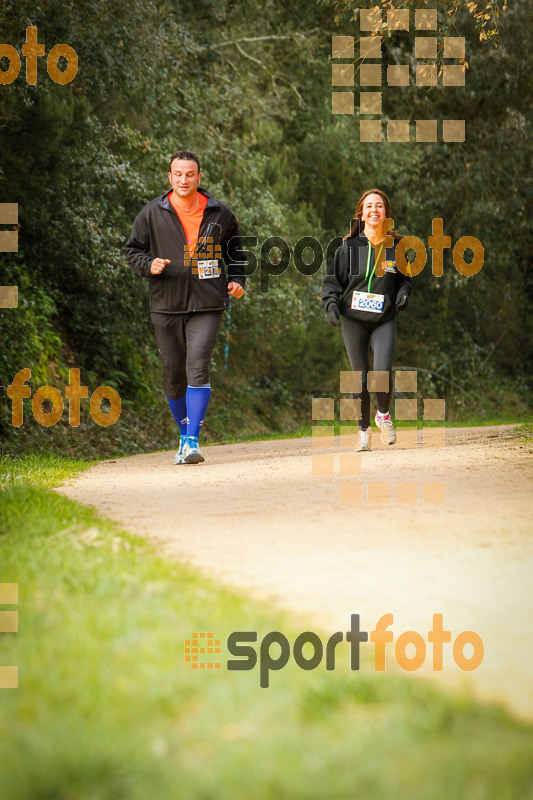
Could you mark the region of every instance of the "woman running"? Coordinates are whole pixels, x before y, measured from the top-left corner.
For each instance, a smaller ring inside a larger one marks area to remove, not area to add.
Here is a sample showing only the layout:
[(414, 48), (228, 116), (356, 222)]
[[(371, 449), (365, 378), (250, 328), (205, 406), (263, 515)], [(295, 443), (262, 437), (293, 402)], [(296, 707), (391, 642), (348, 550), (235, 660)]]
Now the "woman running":
[(387, 242), (384, 230), (384, 221), (391, 218), (390, 202), (380, 189), (370, 189), (363, 194), (357, 205), (353, 228), (336, 252), (322, 287), (322, 298), (330, 325), (337, 326), (342, 315), (342, 333), (352, 371), (362, 373), (361, 391), (353, 396), (360, 401), (360, 409), (358, 451), (372, 450), (372, 435), (370, 427), (370, 397), (367, 385), (367, 376), (369, 368), (369, 344), (373, 351), (373, 370), (388, 372), (388, 390), (376, 392), (378, 408), (375, 419), (384, 444), (393, 445), (396, 441), (396, 434), (389, 411), (392, 394), (392, 367), (395, 342), (397, 313), (407, 307), (413, 279), (402, 274), (396, 266), (395, 253), (397, 243), (401, 237), (389, 230)]

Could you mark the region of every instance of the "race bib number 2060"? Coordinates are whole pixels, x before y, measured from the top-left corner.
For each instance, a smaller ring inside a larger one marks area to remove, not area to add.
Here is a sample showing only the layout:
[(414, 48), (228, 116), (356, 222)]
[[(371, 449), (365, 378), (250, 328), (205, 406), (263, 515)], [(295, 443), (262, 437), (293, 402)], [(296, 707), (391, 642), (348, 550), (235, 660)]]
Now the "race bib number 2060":
[(380, 294), (373, 294), (371, 293), (354, 291), (353, 293), (351, 307), (354, 310), (358, 310), (373, 313), (381, 313), (384, 305), (384, 295)]

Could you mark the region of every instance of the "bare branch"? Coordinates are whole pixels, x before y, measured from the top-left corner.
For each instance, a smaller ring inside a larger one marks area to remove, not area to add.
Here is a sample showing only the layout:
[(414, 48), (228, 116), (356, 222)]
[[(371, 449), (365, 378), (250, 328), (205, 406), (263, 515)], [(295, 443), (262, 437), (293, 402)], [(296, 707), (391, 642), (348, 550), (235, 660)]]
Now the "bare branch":
[(236, 40), (234, 43), (237, 49), (242, 55), (258, 64), (265, 69), (265, 65), (260, 61), (254, 57), (246, 53), (237, 42)]
[(240, 43), (246, 43), (270, 40), (284, 40), (296, 38), (300, 38), (304, 39), (308, 36), (319, 31), (319, 28), (315, 28), (304, 32), (298, 32), (296, 31), (289, 34), (281, 35), (269, 35), (253, 37), (243, 37), (233, 40), (224, 41), (218, 44), (207, 46), (199, 49), (195, 52), (202, 52), (206, 50), (211, 50), (218, 49), (229, 46), (238, 45)]

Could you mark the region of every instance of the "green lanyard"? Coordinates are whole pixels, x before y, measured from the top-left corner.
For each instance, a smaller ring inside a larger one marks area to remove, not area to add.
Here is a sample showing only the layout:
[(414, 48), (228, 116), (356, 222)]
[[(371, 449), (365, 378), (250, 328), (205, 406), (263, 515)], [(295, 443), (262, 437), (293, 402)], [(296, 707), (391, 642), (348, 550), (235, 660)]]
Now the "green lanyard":
[[(375, 258), (374, 265), (368, 282), (367, 289), (370, 294), (370, 288), (372, 279), (375, 273), (376, 264), (379, 260), (381, 253), (383, 249), (383, 243), (380, 248), (377, 257)], [(368, 245), (368, 252), (367, 265), (365, 275), (365, 281), (368, 276), (370, 265), (370, 261), (372, 248), (369, 240)]]

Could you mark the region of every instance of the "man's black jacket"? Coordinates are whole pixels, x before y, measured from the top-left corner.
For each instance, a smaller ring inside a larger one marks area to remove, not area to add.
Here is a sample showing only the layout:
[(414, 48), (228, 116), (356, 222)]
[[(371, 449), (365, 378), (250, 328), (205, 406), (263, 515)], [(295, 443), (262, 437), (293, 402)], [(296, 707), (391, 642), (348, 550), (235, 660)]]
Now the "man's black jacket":
[[(208, 198), (199, 232), (198, 250), (193, 254), (200, 259), (217, 259), (221, 270), (220, 277), (200, 279), (196, 265), (188, 257), (186, 236), (182, 225), (168, 198), (169, 191), (145, 205), (134, 221), (131, 233), (125, 247), (128, 261), (134, 272), (149, 279), (150, 307), (152, 312), (179, 314), (201, 311), (223, 310), (230, 305), (226, 286), (231, 280), (244, 286), (246, 261), (241, 250), (240, 234), (235, 216), (228, 206), (216, 199), (205, 190), (198, 188), (199, 192)], [(158, 257), (171, 260), (160, 275), (152, 275), (149, 270), (153, 259)], [(227, 270), (227, 276), (223, 265), (220, 258), (224, 260)]]

